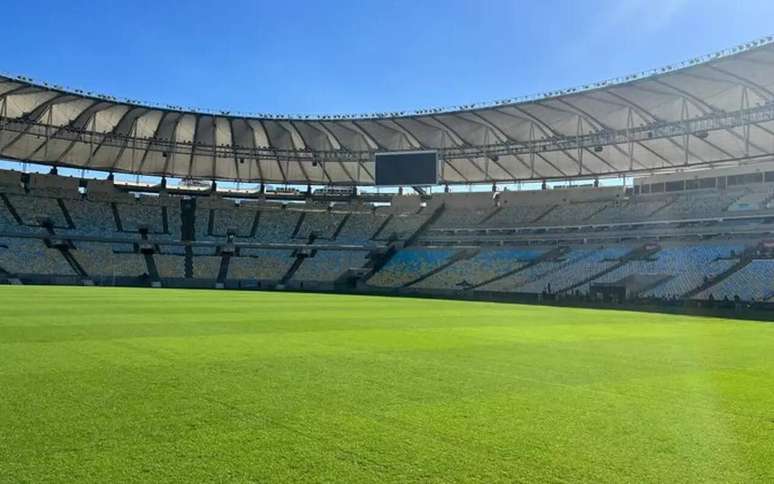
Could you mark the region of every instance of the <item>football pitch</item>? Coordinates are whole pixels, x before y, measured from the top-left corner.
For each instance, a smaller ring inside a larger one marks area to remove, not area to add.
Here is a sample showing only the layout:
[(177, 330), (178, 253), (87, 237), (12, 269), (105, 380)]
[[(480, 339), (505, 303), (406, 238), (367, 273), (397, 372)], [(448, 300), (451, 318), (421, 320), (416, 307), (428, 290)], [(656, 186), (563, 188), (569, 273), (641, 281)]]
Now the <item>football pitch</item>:
[(774, 482), (774, 324), (683, 316), (451, 301), (284, 293), (106, 288), (1, 286), (0, 301), (0, 482), (206, 482), (320, 482), (698, 482)]

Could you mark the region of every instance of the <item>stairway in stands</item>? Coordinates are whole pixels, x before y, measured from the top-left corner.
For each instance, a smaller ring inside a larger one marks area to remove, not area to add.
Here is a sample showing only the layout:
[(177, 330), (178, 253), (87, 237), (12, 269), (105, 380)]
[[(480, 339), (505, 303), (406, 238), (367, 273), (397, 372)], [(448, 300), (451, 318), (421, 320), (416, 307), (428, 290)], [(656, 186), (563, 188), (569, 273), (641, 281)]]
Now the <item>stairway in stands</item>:
[(733, 274), (743, 269), (752, 262), (756, 252), (756, 248), (750, 247), (740, 254), (738, 261), (726, 270), (718, 274), (714, 277), (710, 278), (699, 286), (682, 295), (682, 299), (689, 299), (724, 280)]
[(769, 206), (769, 205), (774, 199), (774, 191), (773, 191), (768, 195), (767, 195), (761, 203), (760, 207), (762, 208), (760, 209), (764, 209)]
[(481, 226), (497, 215), (499, 212), (503, 210), (503, 206), (498, 206), (488, 214), (482, 219), (475, 224), (477, 226)]
[(567, 252), (567, 248), (563, 247), (558, 247), (549, 251), (534, 259), (525, 265), (488, 279), (479, 283), (465, 288), (465, 290), (472, 290), (500, 280), (530, 268), (542, 262), (555, 260)]
[(72, 254), (69, 249), (69, 247), (63, 244), (56, 244), (54, 248), (58, 249), (63, 257), (68, 263), (74, 272), (85, 282), (88, 280), (89, 276)]
[(76, 228), (72, 218), (67, 208), (62, 199), (57, 198), (56, 200), (64, 218), (67, 224), (69, 229), (74, 229)]
[(382, 223), (376, 230), (373, 235), (372, 234), (371, 240), (376, 240), (385, 227), (388, 226), (388, 225), (394, 216), (394, 214), (389, 214)]
[(384, 267), (389, 261), (399, 250), (396, 244), (391, 244), (385, 248), (380, 247), (373, 250), (367, 256), (368, 261), (363, 268), (369, 270), (361, 279), (366, 280)]
[(643, 218), (646, 220), (648, 220), (652, 217), (658, 213), (663, 211), (675, 203), (678, 199), (678, 197), (673, 197), (663, 205), (657, 208), (649, 214)]
[(338, 236), (343, 229), (345, 225), (349, 220), (351, 216), (351, 213), (346, 213), (336, 228), (331, 238), (332, 240), (336, 240)]
[(191, 241), (195, 240), (196, 206), (196, 202), (195, 198), (181, 199), (181, 237), (183, 241)]
[(434, 224), (441, 216), (445, 209), (445, 204), (441, 204), (430, 216), (426, 221), (422, 223), (414, 233), (409, 237), (405, 240), (404, 246), (408, 246), (413, 244), (418, 238), (426, 232), (428, 228)]
[(193, 279), (193, 249), (191, 245), (186, 245), (184, 251), (185, 251), (184, 258), (184, 277), (187, 279)]
[(228, 273), (229, 266), (231, 257), (231, 253), (222, 253), (221, 256), (222, 256), (221, 263), (218, 274), (216, 282), (219, 287), (224, 287)]
[(548, 208), (548, 209), (532, 220), (527, 223), (531, 223), (529, 224), (535, 223), (543, 219), (550, 213), (555, 210), (558, 206), (559, 205), (553, 205)]
[(153, 253), (147, 252), (143, 254), (151, 283), (152, 287), (161, 287), (161, 283), (160, 278), (156, 264), (152, 254)]
[(116, 227), (119, 232), (123, 232), (124, 231), (118, 210), (117, 206), (115, 202), (111, 202), (110, 205), (111, 211), (113, 215), (114, 221)]
[(633, 250), (619, 259), (616, 263), (576, 283), (557, 291), (559, 293), (568, 293), (575, 289), (591, 282), (625, 265), (630, 261), (638, 259), (643, 259), (656, 253), (661, 249), (643, 245)]
[(296, 249), (293, 254), (295, 259), (293, 263), (286, 273), (285, 273), (280, 281), (280, 285), (285, 285), (291, 280), (295, 273), (309, 254), (304, 251)]
[(291, 238), (292, 239), (296, 238), (300, 230), (303, 225), (306, 215), (306, 212), (301, 212), (296, 224), (292, 233)]
[(463, 249), (457, 252), (441, 265), (409, 282), (402, 285), (401, 287), (409, 287), (426, 279), (442, 271), (460, 261), (469, 259), (477, 255), (481, 250), (477, 248), (472, 248), (470, 249)]
[(8, 211), (12, 216), (16, 222), (16, 223), (20, 225), (24, 225), (24, 223), (20, 216), (13, 205), (12, 205), (8, 199), (5, 194), (0, 194), (0, 198)]

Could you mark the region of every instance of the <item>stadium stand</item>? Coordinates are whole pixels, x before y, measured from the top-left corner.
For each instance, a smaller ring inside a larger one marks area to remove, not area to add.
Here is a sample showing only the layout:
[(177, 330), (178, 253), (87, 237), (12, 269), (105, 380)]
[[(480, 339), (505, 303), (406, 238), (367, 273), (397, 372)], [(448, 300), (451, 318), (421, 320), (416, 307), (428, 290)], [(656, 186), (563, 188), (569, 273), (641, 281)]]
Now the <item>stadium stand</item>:
[(478, 288), (482, 290), (510, 292), (540, 293), (544, 291), (551, 293), (570, 286), (589, 273), (581, 273), (572, 267), (603, 269), (610, 259), (621, 256), (626, 249), (622, 248), (583, 247), (570, 249), (554, 258), (541, 261), (509, 276), (497, 280)]
[(518, 269), (533, 261), (542, 253), (538, 250), (512, 249), (496, 249), (483, 251), (470, 258), (457, 261), (447, 268), (432, 275), (413, 285), (418, 288), (447, 289), (466, 289)]
[(211, 279), (214, 280), (217, 278), (222, 262), (222, 257), (218, 256), (198, 256), (193, 259), (193, 278)]
[(429, 215), (425, 214), (393, 214), (381, 229), (375, 238), (378, 240), (385, 240), (393, 238), (400, 240), (407, 239), (417, 231), (428, 219)]
[(373, 286), (394, 288), (402, 286), (435, 269), (447, 262), (455, 251), (441, 249), (437, 250), (412, 248), (408, 248), (400, 251), (377, 273), (369, 279), (368, 283)]
[(336, 242), (344, 244), (365, 244), (369, 242), (380, 228), (386, 222), (387, 217), (372, 213), (352, 212), (349, 216), (340, 231), (336, 237)]
[[(221, 208), (213, 209), (210, 214), (212, 221), (212, 235), (221, 236), (225, 236), (229, 234), (243, 238), (247, 238), (251, 236), (258, 212), (252, 208), (246, 207), (233, 207), (231, 208)], [(201, 224), (203, 229), (207, 230), (207, 224)]]
[[(564, 260), (542, 263), (547, 267), (536, 267), (536, 277), (516, 289), (520, 292), (538, 293), (544, 291), (549, 293), (565, 291), (586, 279), (608, 269), (617, 263), (625, 254), (629, 252), (631, 248), (624, 247), (607, 247), (575, 249), (565, 256)], [(538, 272), (544, 269), (546, 272)]]
[(236, 280), (253, 280), (278, 281), (290, 268), (295, 260), (292, 256), (292, 251), (284, 250), (272, 250), (249, 248), (242, 248), (239, 257), (231, 257), (228, 268), (228, 278)]
[[(509, 300), (618, 299), (704, 303), (726, 299), (770, 301), (774, 292), (771, 268), (774, 254), (774, 165), (768, 128), (774, 121), (773, 94), (757, 85), (774, 75), (774, 46), (770, 39), (657, 73), (664, 85), (653, 91), (650, 74), (593, 86), (594, 96), (574, 90), (513, 104), (506, 102), (441, 112), (316, 119), (241, 118), (224, 112), (206, 114), (215, 124), (192, 122), (207, 117), (141, 105), (120, 118), (105, 113), (126, 110), (126, 104), (108, 96), (96, 99), (25, 79), (2, 76), (0, 150), (5, 159), (52, 167), (49, 174), (0, 170), (0, 281), (16, 283), (82, 283), (193, 287), (303, 288)], [(437, 151), (437, 187), (407, 183), (398, 192), (374, 190), (377, 151), (410, 151), (432, 147)], [(77, 169), (113, 171), (103, 180), (62, 176)], [(43, 113), (55, 113), (62, 128), (51, 134)], [(133, 140), (131, 164), (116, 140)], [(156, 185), (138, 183), (142, 175), (164, 178)], [(113, 180), (137, 175), (137, 183)], [(65, 98), (70, 118), (59, 111)]]
[(114, 277), (136, 278), (141, 277), (148, 272), (144, 257), (140, 254), (134, 253), (132, 245), (77, 241), (72, 254), (88, 276), (97, 281), (105, 279), (107, 284)]
[(36, 196), (16, 194), (7, 194), (7, 200), (21, 219), (23, 224), (34, 226), (42, 226), (48, 223), (59, 228), (67, 228), (68, 224), (60, 207), (56, 198), (51, 198), (47, 196)]
[(128, 203), (116, 203), (117, 212), (120, 219), (123, 231), (138, 233), (143, 230), (153, 234), (160, 234), (164, 232), (163, 212), (160, 206), (156, 204), (148, 202), (144, 198)]
[(158, 273), (161, 278), (185, 278), (185, 257), (174, 255), (155, 255), (154, 258)]
[(326, 203), (292, 203), (285, 207), (275, 202), (227, 199), (214, 194), (195, 198), (194, 218), (185, 219), (184, 199), (171, 193), (147, 194), (91, 179), (83, 193), (75, 180), (50, 175), (25, 178), (11, 172), (0, 172), (0, 232), (2, 236), (0, 279), (18, 275), (21, 281), (39, 282), (47, 276), (91, 280), (98, 284), (180, 284), (184, 281), (201, 281), (208, 288), (217, 281), (228, 287), (250, 287), (242, 284), (300, 284), (304, 287), (330, 289), (347, 281), (363, 290), (445, 291), (445, 295), (464, 294), (540, 295), (554, 297), (588, 297), (593, 286), (626, 286), (627, 297), (653, 300), (733, 298), (767, 301), (774, 293), (767, 251), (758, 251), (756, 260), (749, 260), (748, 251), (767, 241), (774, 230), (773, 187), (768, 183), (720, 188), (650, 193), (608, 188), (557, 189), (533, 192), (443, 193), (421, 203), (418, 196), (395, 197), (392, 206), (370, 206), (361, 202), (338, 203), (331, 210)]
[(5, 237), (0, 239), (0, 266), (5, 272), (13, 274), (60, 275), (76, 275), (72, 268), (58, 250), (48, 247), (43, 240), (31, 238), (13, 238)]
[(301, 281), (332, 282), (341, 276), (346, 270), (354, 268), (362, 268), (366, 262), (368, 252), (362, 251), (326, 250), (317, 250), (313, 256), (305, 258), (303, 262), (293, 276), (293, 280)]
[(764, 301), (771, 300), (774, 295), (774, 259), (765, 259), (763, 260), (753, 260), (747, 265), (727, 278), (697, 295), (698, 299), (720, 298), (724, 297), (733, 298), (739, 298), (745, 301)]
[(73, 233), (106, 237), (115, 236), (118, 229), (115, 224), (115, 220), (110, 204), (103, 202), (94, 202), (86, 200), (76, 199), (64, 200), (64, 204), (74, 224)]
[[(643, 259), (629, 261), (620, 267), (593, 281), (594, 283), (619, 281), (631, 275), (663, 276), (654, 288), (644, 291), (643, 296), (668, 297), (679, 297), (700, 285), (705, 279), (709, 279), (722, 272), (731, 266), (736, 262), (735, 255), (740, 253), (746, 248), (742, 245), (730, 243), (726, 244), (714, 244), (709, 245), (681, 246), (663, 248), (654, 255)], [(585, 287), (583, 291), (587, 292), (589, 287)]]
[(327, 239), (333, 239), (337, 229), (342, 222), (344, 217), (343, 213), (327, 211), (305, 211), (303, 221), (295, 237), (301, 239), (306, 240), (313, 235), (318, 238)]
[(254, 238), (260, 242), (273, 243), (287, 242), (291, 240), (300, 218), (303, 212), (294, 210), (280, 209), (269, 209), (265, 210), (261, 210), (256, 233)]

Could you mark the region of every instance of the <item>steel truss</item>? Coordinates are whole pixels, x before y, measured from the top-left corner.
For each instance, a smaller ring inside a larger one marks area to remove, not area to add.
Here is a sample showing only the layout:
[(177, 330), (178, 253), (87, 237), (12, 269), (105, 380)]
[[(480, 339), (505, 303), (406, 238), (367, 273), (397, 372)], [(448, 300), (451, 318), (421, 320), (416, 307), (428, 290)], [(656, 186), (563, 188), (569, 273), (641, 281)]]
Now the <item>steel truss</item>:
[[(556, 136), (517, 142), (511, 142), (482, 145), (438, 148), (439, 158), (445, 161), (479, 158), (495, 159), (500, 156), (517, 155), (533, 156), (537, 153), (564, 152), (571, 150), (596, 149), (607, 146), (632, 144), (667, 138), (697, 136), (706, 139), (712, 131), (742, 128), (745, 135), (749, 135), (749, 126), (774, 121), (774, 103), (770, 102), (763, 105), (741, 109), (733, 112), (719, 111), (700, 117), (669, 122), (658, 122), (616, 130), (600, 130), (592, 133), (573, 136)], [(374, 161), (376, 150), (353, 151), (342, 149), (336, 150), (284, 149), (203, 144), (155, 138), (146, 138), (58, 126), (22, 118), (8, 118), (0, 109), (0, 132), (12, 133), (12, 137), (34, 137), (48, 142), (54, 140), (82, 143), (92, 146), (110, 146), (132, 151), (161, 153), (165, 156), (175, 155), (186, 156), (203, 156), (239, 160), (265, 160), (287, 162), (313, 163), (326, 162), (361, 163)], [(43, 163), (67, 165), (49, 160), (39, 160)], [(701, 162), (694, 165), (709, 164)]]

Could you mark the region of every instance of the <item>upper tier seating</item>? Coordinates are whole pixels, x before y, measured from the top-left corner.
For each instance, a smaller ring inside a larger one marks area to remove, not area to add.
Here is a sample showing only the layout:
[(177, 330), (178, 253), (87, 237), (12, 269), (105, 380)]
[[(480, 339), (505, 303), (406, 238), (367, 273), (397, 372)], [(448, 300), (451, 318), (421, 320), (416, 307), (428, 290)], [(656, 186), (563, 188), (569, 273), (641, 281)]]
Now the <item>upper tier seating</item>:
[(710, 191), (701, 191), (694, 193), (684, 193), (679, 195), (672, 204), (666, 206), (656, 214), (656, 218), (662, 220), (708, 218), (721, 214), (744, 193), (737, 191), (722, 191), (712, 190)]
[(349, 217), (336, 238), (336, 243), (347, 244), (366, 244), (371, 240), (378, 230), (387, 219), (387, 217), (368, 212), (369, 213), (352, 213)]
[(495, 210), (494, 206), (485, 208), (477, 209), (448, 208), (443, 211), (440, 217), (433, 223), (433, 228), (437, 228), (441, 229), (446, 228), (475, 227), (490, 214)]
[(90, 235), (107, 237), (116, 235), (117, 229), (112, 209), (109, 203), (74, 199), (64, 200), (65, 206), (72, 220), (75, 227), (74, 232), (83, 235)]
[(550, 205), (506, 205), (495, 213), (491, 218), (479, 224), (481, 227), (494, 228), (511, 228), (530, 224), (554, 206)]
[(590, 219), (588, 223), (612, 223), (635, 222), (650, 220), (650, 216), (673, 201), (674, 197), (668, 196), (658, 196), (642, 197), (634, 197), (628, 201), (614, 202), (609, 203), (605, 208)]
[(258, 241), (268, 243), (288, 243), (291, 239), (301, 213), (300, 211), (276, 209), (261, 210), (255, 237)]
[(138, 232), (142, 229), (146, 229), (150, 234), (160, 234), (164, 233), (163, 213), (161, 206), (146, 204), (138, 201), (131, 203), (117, 203), (116, 205), (124, 232)]
[(38, 196), (15, 194), (6, 194), (7, 198), (16, 211), (24, 224), (35, 226), (41, 226), (46, 221), (50, 222), (56, 227), (66, 228), (69, 226), (61, 209), (56, 198), (42, 197)]
[(583, 203), (569, 203), (557, 205), (538, 221), (537, 220), (536, 225), (557, 226), (577, 224), (585, 222), (594, 214), (605, 208), (608, 202), (585, 202)]
[(728, 212), (738, 212), (768, 209), (767, 204), (774, 196), (774, 187), (765, 186), (763, 189), (750, 191), (739, 198), (728, 208)]
[(408, 239), (429, 219), (430, 213), (423, 213), (417, 214), (394, 214), (391, 218), (375, 238), (378, 240), (386, 240), (394, 237), (400, 240)]
[[(211, 213), (212, 219), (212, 235), (221, 236), (225, 236), (228, 234), (233, 234), (238, 237), (246, 238), (251, 236), (252, 231), (258, 211), (253, 208), (241, 207), (237, 207), (231, 208), (219, 208), (213, 209)], [(207, 217), (202, 216), (200, 221), (197, 216), (197, 226), (203, 228), (206, 232), (208, 223)]]
[(313, 234), (322, 239), (332, 239), (336, 231), (343, 219), (345, 214), (340, 212), (320, 211), (306, 211), (303, 221), (295, 237), (306, 240)]
[(40, 227), (31, 227), (24, 225), (20, 225), (13, 215), (8, 209), (2, 199), (0, 199), (0, 232), (13, 235), (18, 234), (45, 234), (46, 230)]

